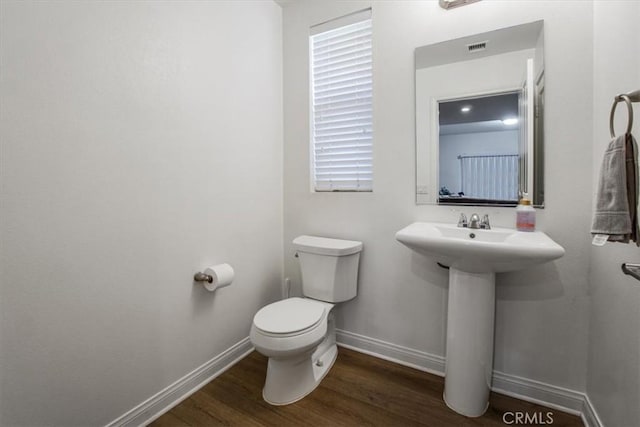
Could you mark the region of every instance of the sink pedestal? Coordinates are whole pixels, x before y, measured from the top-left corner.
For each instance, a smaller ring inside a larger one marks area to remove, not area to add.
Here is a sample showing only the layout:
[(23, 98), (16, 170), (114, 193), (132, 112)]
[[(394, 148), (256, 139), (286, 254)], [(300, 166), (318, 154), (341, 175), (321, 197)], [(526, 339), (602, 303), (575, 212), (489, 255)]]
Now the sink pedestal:
[(519, 270), (561, 258), (565, 252), (563, 248), (542, 232), (521, 232), (506, 228), (471, 229), (449, 224), (430, 222), (416, 222), (396, 232), (396, 239), (413, 250), (441, 264), (450, 266), (449, 279), (448, 315), (444, 398), (448, 406), (456, 412), (471, 417), (481, 416), (488, 407), (493, 361), (495, 305), (495, 273)]
[(481, 416), (488, 407), (493, 365), (495, 303), (495, 273), (471, 273), (450, 267), (449, 274), (449, 288), (444, 399), (449, 407), (460, 414), (471, 417)]

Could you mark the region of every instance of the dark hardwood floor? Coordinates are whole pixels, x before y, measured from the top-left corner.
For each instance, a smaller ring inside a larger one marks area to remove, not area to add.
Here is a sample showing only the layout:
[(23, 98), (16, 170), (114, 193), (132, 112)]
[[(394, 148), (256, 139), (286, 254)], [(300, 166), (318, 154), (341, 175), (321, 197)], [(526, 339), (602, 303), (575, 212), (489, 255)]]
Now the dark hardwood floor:
[[(443, 378), (339, 347), (339, 353), (336, 363), (317, 389), (300, 401), (286, 406), (272, 406), (263, 401), (261, 394), (268, 360), (258, 353), (254, 352), (152, 423), (152, 427), (177, 426), (215, 426), (222, 425), (245, 426), (404, 426), (506, 426), (502, 416), (508, 412), (527, 412), (531, 418), (536, 412), (544, 423), (530, 425), (552, 425), (556, 427), (583, 426), (580, 418), (572, 415), (498, 394), (492, 393), (488, 411), (480, 418), (466, 418), (448, 409), (442, 399), (444, 384)], [(544, 418), (548, 411), (552, 413), (552, 422)], [(513, 421), (512, 415), (507, 415), (507, 421)]]

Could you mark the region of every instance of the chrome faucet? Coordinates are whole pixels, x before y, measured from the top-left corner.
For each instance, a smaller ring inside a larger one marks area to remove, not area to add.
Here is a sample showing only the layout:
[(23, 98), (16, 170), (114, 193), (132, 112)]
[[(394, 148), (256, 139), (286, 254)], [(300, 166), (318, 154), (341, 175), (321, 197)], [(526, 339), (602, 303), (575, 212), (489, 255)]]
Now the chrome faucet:
[(490, 224), (489, 217), (486, 213), (481, 220), (477, 213), (473, 213), (470, 218), (468, 222), (466, 216), (462, 213), (458, 222), (458, 227), (463, 227), (473, 229), (487, 229), (487, 230), (491, 229)]
[(458, 227), (476, 229), (491, 229), (490, 224), (489, 218), (488, 214), (485, 214), (482, 219), (482, 221), (477, 213), (472, 214), (468, 221), (465, 214), (461, 212), (457, 225)]
[(480, 218), (478, 214), (477, 213), (473, 213), (470, 218), (468, 228), (473, 229), (477, 229), (481, 228), (480, 225)]

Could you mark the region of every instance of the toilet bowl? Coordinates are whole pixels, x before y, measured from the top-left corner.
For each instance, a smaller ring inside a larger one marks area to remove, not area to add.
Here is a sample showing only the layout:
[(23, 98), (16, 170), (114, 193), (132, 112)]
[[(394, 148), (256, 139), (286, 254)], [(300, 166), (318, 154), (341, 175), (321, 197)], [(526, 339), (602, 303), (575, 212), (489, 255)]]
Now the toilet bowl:
[(299, 236), (292, 242), (301, 265), (303, 298), (290, 298), (267, 305), (255, 314), (249, 337), (256, 350), (269, 358), (263, 396), (264, 400), (273, 405), (285, 405), (298, 401), (314, 390), (329, 371), (337, 357), (334, 316), (332, 311), (336, 303), (350, 300), (357, 295), (357, 277), (360, 253), (362, 249), (362, 242), (311, 236)]
[(290, 298), (265, 306), (255, 315), (250, 335), (251, 340), (256, 350), (269, 358), (267, 373), (263, 394), (264, 400), (273, 405), (285, 405), (298, 401), (313, 391), (328, 372), (335, 361), (337, 354), (334, 322), (332, 312), (333, 304), (304, 298)]

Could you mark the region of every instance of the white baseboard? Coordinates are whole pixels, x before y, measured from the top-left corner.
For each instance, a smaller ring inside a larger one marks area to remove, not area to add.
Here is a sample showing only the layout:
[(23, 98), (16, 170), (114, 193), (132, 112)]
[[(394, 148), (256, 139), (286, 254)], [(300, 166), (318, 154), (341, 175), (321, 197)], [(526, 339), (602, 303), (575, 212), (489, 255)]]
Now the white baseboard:
[(581, 415), (585, 397), (584, 393), (560, 387), (513, 375), (502, 373), (504, 372), (494, 371), (492, 379), (492, 391), (522, 400), (545, 406), (575, 415)]
[(603, 427), (603, 424), (598, 415), (587, 394), (585, 396), (584, 402), (583, 406), (581, 416), (583, 422), (586, 427)]
[[(493, 377), (493, 391), (526, 401), (542, 405), (568, 413), (581, 416), (587, 427), (602, 427), (590, 403), (584, 393), (500, 372), (494, 370)], [(336, 330), (337, 345), (440, 376), (444, 376), (445, 361), (444, 357), (408, 348), (343, 330)], [(588, 406), (588, 413), (584, 408)]]
[(412, 349), (350, 332), (343, 330), (336, 329), (336, 339), (338, 345), (349, 349), (416, 369), (440, 376), (444, 376), (445, 360), (443, 357)]
[(247, 337), (175, 382), (110, 423), (105, 427), (129, 427), (146, 425), (171, 409), (213, 379), (221, 374), (250, 353), (254, 349), (248, 337)]

